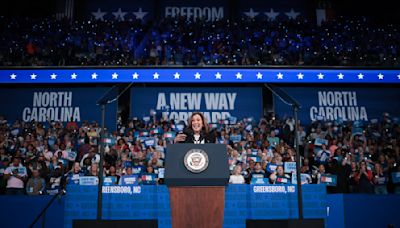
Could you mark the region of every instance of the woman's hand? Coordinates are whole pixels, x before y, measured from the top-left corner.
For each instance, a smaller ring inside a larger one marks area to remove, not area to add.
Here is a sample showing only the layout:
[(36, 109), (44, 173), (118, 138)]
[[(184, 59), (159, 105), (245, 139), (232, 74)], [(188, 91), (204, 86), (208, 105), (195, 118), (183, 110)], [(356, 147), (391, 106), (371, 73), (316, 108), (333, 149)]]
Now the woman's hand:
[(181, 142), (185, 141), (187, 136), (186, 134), (179, 134), (175, 137), (174, 142), (174, 143)]

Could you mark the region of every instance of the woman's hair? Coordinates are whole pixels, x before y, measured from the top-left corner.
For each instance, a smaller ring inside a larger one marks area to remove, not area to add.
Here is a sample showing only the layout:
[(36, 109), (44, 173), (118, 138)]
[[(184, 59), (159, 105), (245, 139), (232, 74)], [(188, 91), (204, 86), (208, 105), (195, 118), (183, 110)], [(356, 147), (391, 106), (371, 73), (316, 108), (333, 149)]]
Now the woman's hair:
[[(235, 174), (239, 168), (243, 168), (241, 166), (237, 164), (236, 166), (235, 164), (235, 168), (234, 166), (232, 174), (235, 175)], [(239, 172), (239, 174), (240, 174), (240, 173)]]
[(207, 120), (201, 112), (195, 112), (189, 117), (188, 122), (188, 126), (191, 130), (192, 128), (192, 120), (195, 115), (199, 115), (201, 117), (203, 124), (203, 128), (202, 128), (205, 132), (207, 135), (209, 132), (209, 127), (208, 122)]

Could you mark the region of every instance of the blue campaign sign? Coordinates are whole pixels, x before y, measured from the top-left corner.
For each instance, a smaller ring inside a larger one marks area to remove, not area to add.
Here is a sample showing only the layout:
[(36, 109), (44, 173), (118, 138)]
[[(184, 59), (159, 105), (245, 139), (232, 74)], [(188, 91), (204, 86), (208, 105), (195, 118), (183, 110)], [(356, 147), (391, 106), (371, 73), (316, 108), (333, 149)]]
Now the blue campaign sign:
[(336, 175), (326, 174), (321, 174), (321, 177), (320, 182), (323, 183), (324, 183), (329, 186), (336, 186), (337, 184), (337, 177)]
[[(298, 114), (299, 120), (305, 124), (315, 120), (336, 121), (364, 121), (368, 122), (374, 119), (382, 119), (384, 111), (388, 113), (393, 117), (400, 117), (400, 111), (398, 101), (400, 98), (400, 90), (393, 88), (383, 88), (363, 87), (359, 88), (349, 87), (281, 87), (286, 92), (301, 104), (301, 108)], [(275, 111), (281, 117), (293, 117), (293, 109), (287, 105), (274, 95)]]
[(79, 179), (79, 185), (90, 186), (98, 185), (98, 177), (96, 176), (80, 176)]
[(138, 185), (139, 183), (139, 176), (135, 174), (131, 175), (129, 175), (121, 176), (120, 180), (121, 184), (119, 185)]
[(392, 175), (392, 179), (393, 183), (396, 183), (394, 184), (399, 183), (400, 183), (400, 172), (394, 172), (390, 175)]
[(156, 110), (159, 116), (167, 119), (171, 119), (187, 121), (192, 112), (203, 112), (210, 123), (217, 123), (221, 120), (226, 120), (233, 115), (240, 120), (250, 117), (257, 119), (262, 115), (262, 101), (261, 88), (257, 87), (253, 88), (241, 88), (237, 87), (223, 88), (212, 88), (208, 87), (200, 88), (165, 87), (161, 88), (155, 87), (149, 87), (145, 88), (133, 88), (131, 91), (131, 117), (136, 117), (140, 118), (147, 115), (152, 110)]
[[(13, 89), (3, 88), (0, 91), (0, 98), (2, 101), (0, 108), (0, 113), (12, 123), (16, 120), (21, 120), (27, 122), (34, 120), (39, 122), (58, 121), (66, 123), (72, 119), (79, 124), (84, 121), (101, 123), (101, 114), (100, 107), (95, 103), (110, 89), (105, 87), (55, 88), (46, 88), (17, 88)], [(106, 120), (106, 127), (112, 130), (116, 128), (117, 115), (117, 101), (107, 105)], [(111, 95), (117, 95), (113, 91)]]
[(115, 176), (110, 176), (108, 177), (104, 177), (103, 184), (105, 186), (109, 186), (116, 185), (117, 183), (117, 177)]
[(269, 184), (269, 178), (252, 178), (250, 184), (254, 185), (258, 185), (262, 184), (261, 185), (265, 184)]
[(157, 182), (157, 174), (152, 174), (146, 173), (141, 175), (141, 183), (145, 185), (155, 185)]
[(268, 163), (266, 168), (268, 172), (272, 173), (273, 172), (275, 171), (278, 165), (272, 163)]
[(284, 162), (284, 172), (287, 173), (296, 173), (296, 162)]
[(206, 21), (212, 21), (221, 20), (228, 17), (228, 0), (215, 1), (211, 0), (204, 0), (200, 1), (194, 0), (187, 0), (183, 1), (177, 0), (165, 0), (161, 2), (161, 10), (162, 14), (165, 18), (172, 17), (172, 18), (181, 17), (186, 18), (186, 20), (197, 20), (202, 19)]

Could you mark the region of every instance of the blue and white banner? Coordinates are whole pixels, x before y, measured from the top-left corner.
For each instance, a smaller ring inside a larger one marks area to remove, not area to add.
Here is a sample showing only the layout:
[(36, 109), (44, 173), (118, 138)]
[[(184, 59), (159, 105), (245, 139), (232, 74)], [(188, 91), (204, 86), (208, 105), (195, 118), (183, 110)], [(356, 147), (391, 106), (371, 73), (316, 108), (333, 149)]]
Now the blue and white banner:
[[(96, 104), (97, 100), (110, 88), (104, 87), (81, 87), (79, 88), (20, 88), (10, 89), (4, 88), (0, 90), (0, 98), (2, 101), (0, 108), (0, 115), (3, 115), (8, 121), (12, 123), (16, 120), (21, 120), (27, 122), (34, 120), (41, 122), (45, 122), (60, 121), (65, 123), (70, 121), (71, 119), (79, 124), (84, 121), (101, 123), (101, 114), (100, 107)], [(107, 105), (106, 120), (106, 126), (110, 129), (115, 129), (117, 119), (116, 115), (117, 111), (117, 101)]]
[(224, 83), (314, 83), (322, 84), (341, 83), (354, 83), (358, 84), (373, 83), (385, 84), (390, 83), (400, 83), (400, 70), (365, 70), (359, 69), (355, 70), (347, 69), (301, 69), (257, 68), (201, 68), (197, 69), (189, 68), (140, 68), (136, 69), (118, 68), (70, 68), (66, 69), (54, 68), (45, 68), (19, 69), (12, 68), (8, 69), (0, 69), (0, 83), (27, 83), (31, 84), (42, 83), (74, 83), (127, 83), (131, 82), (138, 83)]
[[(334, 121), (369, 121), (375, 119), (382, 119), (383, 113), (387, 112), (393, 117), (400, 117), (400, 107), (398, 104), (400, 97), (400, 90), (393, 88), (380, 88), (365, 87), (361, 88), (347, 87), (342, 88), (332, 87), (283, 87), (281, 88), (301, 104), (301, 108), (298, 114), (299, 120), (304, 124), (310, 123), (311, 121), (322, 120), (333, 122)], [(275, 112), (282, 118), (293, 116), (293, 111), (291, 107), (283, 102), (274, 94)]]
[(221, 120), (225, 120), (232, 116), (234, 116), (241, 120), (245, 118), (252, 117), (259, 119), (262, 114), (262, 101), (261, 88), (240, 88), (236, 87), (224, 88), (193, 88), (165, 87), (161, 88), (157, 87), (149, 87), (145, 88), (131, 88), (131, 117), (136, 117), (140, 118), (149, 114), (150, 110), (156, 110), (157, 116), (162, 117), (167, 119), (171, 119), (187, 121), (192, 112), (203, 112), (209, 123), (217, 123)]

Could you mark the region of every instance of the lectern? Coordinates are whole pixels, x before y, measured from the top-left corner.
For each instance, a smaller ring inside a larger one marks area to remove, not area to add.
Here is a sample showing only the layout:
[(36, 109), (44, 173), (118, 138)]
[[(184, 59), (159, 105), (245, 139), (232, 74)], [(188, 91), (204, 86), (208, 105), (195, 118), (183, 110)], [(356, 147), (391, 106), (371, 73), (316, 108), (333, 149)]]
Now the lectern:
[(167, 146), (165, 166), (165, 182), (169, 188), (172, 219), (172, 227), (175, 228), (208, 228), (215, 227), (221, 228), (223, 223), (225, 195), (225, 187), (228, 183), (229, 179), (229, 170), (226, 146), (222, 144), (173, 144)]

